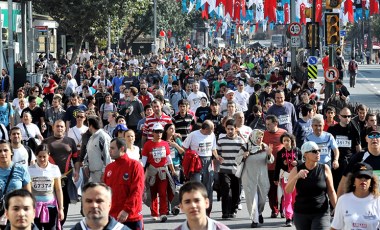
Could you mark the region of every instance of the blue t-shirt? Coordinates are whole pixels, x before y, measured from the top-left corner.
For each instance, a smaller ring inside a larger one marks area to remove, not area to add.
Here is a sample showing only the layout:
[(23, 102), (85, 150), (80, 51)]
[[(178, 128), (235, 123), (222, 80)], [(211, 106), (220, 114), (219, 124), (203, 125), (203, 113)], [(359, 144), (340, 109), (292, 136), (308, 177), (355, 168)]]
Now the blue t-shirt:
[(120, 88), (119, 88), (123, 83), (124, 78), (123, 76), (121, 77), (115, 76), (112, 80), (112, 84), (114, 87), (113, 86), (114, 92), (119, 93), (120, 93)]
[[(174, 147), (170, 146), (170, 153), (171, 153), (170, 155), (172, 159), (172, 162), (174, 166), (180, 165), (180, 154), (178, 150)], [(182, 146), (182, 142), (180, 138), (176, 138), (175, 141), (179, 146)]]
[(331, 161), (331, 150), (334, 149), (338, 149), (338, 146), (332, 134), (323, 131), (321, 135), (319, 137), (312, 133), (305, 138), (305, 142), (310, 141), (312, 141), (316, 143), (319, 147), (321, 151), (320, 154), (320, 159), (319, 163), (325, 164)]
[[(14, 115), (14, 111), (11, 105), (7, 103), (4, 103), (4, 105), (0, 106), (0, 124), (1, 122), (4, 126), (8, 126), (9, 124), (9, 116), (13, 116)], [(10, 108), (10, 110), (8, 109)], [(8, 107), (9, 105), (9, 108)], [(10, 115), (9, 113), (10, 112)]]
[(6, 169), (4, 169), (0, 168), (0, 187), (3, 194), (6, 193), (6, 194), (14, 190), (23, 188), (26, 185), (31, 181), (29, 172), (28, 171), (27, 167), (21, 164), (16, 163), (12, 177), (9, 184), (6, 192), (4, 191), (6, 183), (12, 167), (14, 163), (12, 162), (10, 167)]

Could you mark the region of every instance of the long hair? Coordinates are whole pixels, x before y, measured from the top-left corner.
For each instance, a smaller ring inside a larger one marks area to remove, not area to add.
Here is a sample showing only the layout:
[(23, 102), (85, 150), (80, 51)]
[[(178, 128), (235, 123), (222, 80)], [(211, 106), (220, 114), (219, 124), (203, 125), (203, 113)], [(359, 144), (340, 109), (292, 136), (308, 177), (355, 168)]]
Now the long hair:
[[(380, 196), (379, 189), (379, 181), (376, 175), (373, 175), (371, 179), (371, 182), (369, 188), (369, 192), (376, 198)], [(352, 173), (349, 173), (347, 177), (346, 187), (345, 192), (346, 193), (354, 192), (356, 188), (354, 185), (355, 177)]]

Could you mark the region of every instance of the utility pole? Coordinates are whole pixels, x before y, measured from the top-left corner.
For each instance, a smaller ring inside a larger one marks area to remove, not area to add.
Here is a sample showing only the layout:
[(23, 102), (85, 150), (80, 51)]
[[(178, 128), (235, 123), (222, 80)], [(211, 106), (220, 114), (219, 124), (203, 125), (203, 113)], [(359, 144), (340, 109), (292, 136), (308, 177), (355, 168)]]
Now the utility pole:
[[(291, 51), (291, 70), (293, 77), (296, 73), (296, 69), (297, 63), (296, 58), (297, 52), (297, 48), (295, 47), (290, 47)], [(296, 20), (296, 4), (295, 0), (290, 0), (290, 14), (291, 22), (295, 22)]]
[(153, 30), (154, 43), (152, 47), (153, 49), (153, 54), (157, 54), (157, 0), (154, 0), (154, 12), (153, 10), (154, 16), (154, 32)]
[(111, 59), (111, 18), (112, 17), (108, 16), (108, 58)]
[(315, 30), (316, 23), (316, 19), (315, 21), (316, 17), (316, 0), (313, 0), (312, 5), (312, 35), (311, 52), (311, 56), (315, 56), (315, 48), (317, 44), (315, 43), (316, 33), (316, 28)]

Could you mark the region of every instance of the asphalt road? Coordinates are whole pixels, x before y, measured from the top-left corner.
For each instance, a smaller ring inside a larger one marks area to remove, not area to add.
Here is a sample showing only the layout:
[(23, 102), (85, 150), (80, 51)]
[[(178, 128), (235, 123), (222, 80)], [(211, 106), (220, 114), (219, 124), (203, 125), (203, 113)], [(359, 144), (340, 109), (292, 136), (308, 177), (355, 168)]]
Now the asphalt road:
[[(360, 65), (359, 70), (356, 87), (354, 88), (349, 88), (349, 82), (348, 78), (344, 78), (344, 82), (351, 94), (351, 102), (356, 103), (363, 103), (370, 107), (372, 111), (380, 111), (380, 65)], [(211, 217), (222, 222), (232, 229), (250, 229), (250, 221), (248, 217), (247, 209), (245, 204), (245, 200), (243, 200), (243, 209), (239, 211), (236, 218), (229, 220), (221, 220), (221, 202), (217, 202), (215, 195), (214, 200), (213, 210), (211, 214)], [(185, 220), (185, 215), (181, 213), (177, 216), (168, 216), (168, 221), (165, 223), (161, 223), (151, 220), (149, 208), (144, 206), (143, 212), (145, 225), (145, 229), (173, 229)], [(285, 219), (279, 218), (273, 219), (269, 217), (271, 212), (268, 203), (267, 204), (263, 214), (264, 218), (264, 223), (258, 229), (296, 229), (293, 227), (284, 227)], [(79, 213), (80, 208), (80, 204), (70, 205), (70, 208), (67, 221), (63, 229), (70, 229), (76, 222), (80, 221), (82, 217)], [(318, 66), (318, 78), (316, 84), (318, 87), (320, 82), (323, 82), (323, 74), (320, 66)]]

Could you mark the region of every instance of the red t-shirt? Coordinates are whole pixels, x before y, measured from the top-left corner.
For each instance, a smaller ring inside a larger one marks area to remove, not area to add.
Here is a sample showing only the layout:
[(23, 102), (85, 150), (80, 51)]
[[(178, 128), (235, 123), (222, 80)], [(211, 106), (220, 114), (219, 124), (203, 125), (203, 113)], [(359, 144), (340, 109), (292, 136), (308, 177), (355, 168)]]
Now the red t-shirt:
[[(283, 148), (283, 144), (280, 141), (280, 136), (286, 132), (287, 131), (281, 128), (280, 128), (276, 131), (278, 132), (273, 133), (268, 131), (264, 131), (264, 133), (263, 142), (269, 146), (271, 144), (273, 144), (273, 149), (272, 153), (275, 158), (277, 157), (277, 152)], [(276, 158), (273, 164), (268, 164), (268, 170), (275, 170), (275, 168)]]
[(142, 156), (146, 156), (147, 158), (147, 162), (156, 168), (163, 167), (166, 165), (167, 161), (167, 156), (170, 155), (170, 150), (168, 142), (164, 141), (156, 142), (149, 140), (144, 145), (142, 152)]
[(322, 60), (321, 63), (322, 61), (322, 66), (325, 71), (329, 66), (329, 56), (325, 56)]
[(43, 90), (43, 94), (54, 94), (54, 88), (53, 88), (56, 83), (53, 79), (49, 79), (48, 83), (45, 84)]

